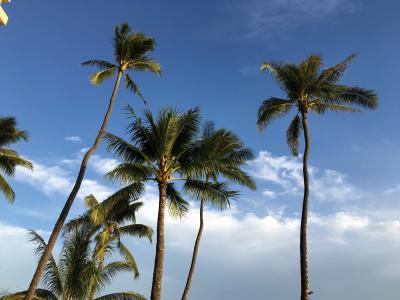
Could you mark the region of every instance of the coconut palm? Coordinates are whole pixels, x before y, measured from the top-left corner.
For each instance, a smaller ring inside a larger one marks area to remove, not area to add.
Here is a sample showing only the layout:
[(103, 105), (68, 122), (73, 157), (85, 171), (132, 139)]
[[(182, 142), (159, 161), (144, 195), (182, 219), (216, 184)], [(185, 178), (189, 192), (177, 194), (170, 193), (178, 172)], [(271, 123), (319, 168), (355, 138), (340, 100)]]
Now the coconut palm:
[[(32, 170), (33, 166), (30, 162), (24, 159), (19, 156), (18, 152), (12, 149), (8, 148), (9, 145), (14, 144), (23, 140), (28, 141), (28, 132), (19, 130), (17, 127), (16, 119), (12, 117), (0, 117), (0, 170), (9, 176), (13, 176), (15, 173), (16, 167), (19, 166), (27, 168)], [(15, 199), (15, 195), (14, 191), (4, 177), (0, 173), (0, 189), (6, 198), (10, 203), (13, 203)]]
[(99, 261), (99, 265), (103, 265), (109, 250), (106, 245), (114, 243), (121, 256), (125, 258), (125, 260), (130, 262), (136, 279), (139, 275), (139, 273), (135, 259), (121, 239), (122, 236), (147, 237), (151, 241), (153, 230), (148, 226), (136, 223), (136, 213), (142, 205), (142, 202), (137, 202), (137, 198), (132, 199), (128, 198), (120, 198), (118, 202), (114, 201), (115, 197), (120, 196), (117, 194), (109, 197), (101, 203), (92, 195), (85, 197), (85, 203), (87, 210), (83, 215), (69, 221), (65, 226), (65, 230), (69, 232), (73, 230), (78, 226), (90, 226), (96, 234), (95, 239), (94, 248), (96, 252), (96, 257)]
[[(35, 299), (74, 300), (115, 300), (119, 299), (134, 300), (145, 300), (143, 296), (137, 293), (128, 291), (115, 293), (97, 297), (94, 296), (103, 288), (108, 285), (115, 276), (123, 271), (136, 273), (136, 266), (130, 259), (118, 260), (112, 260), (110, 257), (117, 246), (111, 241), (102, 245), (102, 247), (98, 247), (93, 237), (96, 233), (96, 228), (88, 224), (75, 224), (65, 236), (58, 264), (52, 255), (51, 255), (46, 265), (45, 271), (42, 281), (43, 289), (36, 289)], [(42, 237), (34, 231), (30, 231), (31, 240), (36, 246), (36, 254), (41, 256), (46, 248), (46, 244)], [(21, 299), (25, 296), (26, 292), (22, 292), (4, 297), (3, 299)], [(106, 264), (102, 253), (106, 253), (108, 258)]]
[(220, 192), (217, 186), (190, 178), (191, 174), (195, 173), (196, 168), (202, 167), (191, 153), (194, 149), (195, 139), (199, 132), (200, 113), (198, 108), (192, 109), (182, 113), (166, 107), (160, 111), (156, 119), (149, 110), (145, 111), (143, 120), (135, 116), (132, 110), (128, 108), (134, 119), (128, 126), (128, 133), (130, 137), (130, 142), (112, 134), (106, 134), (105, 138), (108, 142), (108, 149), (113, 151), (123, 162), (108, 174), (108, 178), (117, 180), (127, 185), (124, 189), (124, 193), (129, 193), (131, 185), (149, 181), (158, 183), (159, 197), (159, 203), (157, 220), (156, 249), (151, 296), (151, 300), (159, 300), (161, 296), (161, 291), (164, 261), (164, 234), (165, 210), (167, 206), (173, 215), (182, 216), (188, 211), (188, 205), (175, 185), (174, 180), (182, 183), (186, 191), (193, 191), (202, 189), (204, 194), (208, 193), (213, 194)]
[[(214, 190), (219, 191), (218, 193), (204, 193), (202, 189), (192, 190), (187, 191), (192, 194), (194, 198), (200, 201), (200, 223), (199, 228), (195, 242), (191, 263), (184, 290), (181, 300), (186, 300), (188, 297), (193, 276), (204, 226), (204, 206), (207, 203), (222, 210), (228, 208), (231, 200), (238, 196), (239, 192), (229, 189), (229, 182), (233, 182), (253, 189), (257, 188), (254, 182), (241, 168), (249, 160), (253, 158), (252, 151), (244, 146), (242, 141), (233, 133), (224, 129), (215, 130), (212, 123), (207, 123), (203, 130), (202, 138), (196, 143), (192, 153), (193, 157), (192, 160), (196, 160), (201, 167), (193, 171), (192, 177), (201, 179), (206, 183), (212, 185)], [(227, 178), (227, 182), (220, 182), (221, 177)]]
[(352, 54), (337, 65), (322, 69), (322, 59), (320, 55), (312, 55), (299, 64), (268, 62), (262, 64), (261, 70), (270, 72), (286, 95), (286, 98), (270, 97), (262, 103), (258, 111), (258, 125), (260, 130), (264, 130), (273, 120), (281, 117), (294, 110), (295, 115), (286, 132), (288, 144), (294, 156), (298, 154), (299, 141), (301, 132), (303, 130), (305, 146), (303, 161), (304, 195), (303, 200), (301, 221), (300, 238), (301, 292), (301, 300), (308, 300), (311, 292), (309, 288), (307, 254), (307, 224), (309, 188), (308, 162), (310, 147), (310, 137), (308, 125), (308, 112), (323, 114), (328, 111), (341, 112), (358, 112), (362, 109), (376, 109), (378, 105), (378, 97), (374, 91), (358, 87), (348, 86), (339, 83), (349, 64), (357, 55)]
[(101, 70), (90, 76), (91, 83), (99, 84), (112, 77), (115, 73), (117, 74), (113, 90), (109, 102), (108, 108), (99, 131), (92, 146), (88, 149), (83, 158), (77, 178), (73, 188), (58, 218), (51, 234), (46, 248), (40, 260), (28, 290), (25, 300), (31, 300), (38, 285), (46, 264), (69, 212), (79, 190), (85, 174), (88, 161), (91, 156), (98, 148), (101, 138), (105, 131), (112, 111), (118, 89), (123, 76), (124, 76), (125, 87), (139, 95), (143, 100), (143, 97), (138, 88), (136, 83), (128, 73), (131, 71), (148, 71), (160, 75), (161, 70), (159, 64), (147, 55), (154, 49), (155, 43), (154, 39), (147, 37), (141, 33), (133, 32), (128, 25), (125, 23), (120, 26), (116, 26), (113, 43), (115, 64), (101, 60), (89, 60), (81, 64), (84, 65), (95, 66)]

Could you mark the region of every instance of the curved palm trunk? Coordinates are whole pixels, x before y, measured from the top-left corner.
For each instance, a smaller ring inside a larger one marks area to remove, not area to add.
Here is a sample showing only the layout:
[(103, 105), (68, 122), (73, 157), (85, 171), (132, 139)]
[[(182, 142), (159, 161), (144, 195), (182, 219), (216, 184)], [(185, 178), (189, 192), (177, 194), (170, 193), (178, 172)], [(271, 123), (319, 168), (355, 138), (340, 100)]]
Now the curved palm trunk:
[(184, 291), (181, 300), (186, 300), (188, 297), (189, 292), (196, 263), (199, 249), (200, 241), (202, 234), (204, 226), (204, 202), (205, 201), (201, 200), (200, 209), (200, 224), (199, 228), (194, 247), (191, 264), (186, 283)]
[(83, 158), (77, 178), (72, 190), (58, 218), (50, 237), (45, 250), (39, 261), (38, 265), (35, 272), (29, 287), (27, 294), (24, 299), (27, 300), (32, 300), (39, 284), (48, 260), (51, 254), (61, 230), (79, 190), (84, 177), (88, 161), (92, 154), (95, 152), (99, 145), (101, 138), (104, 133), (110, 117), (122, 75), (122, 71), (119, 71), (109, 103), (109, 105), (99, 132), (92, 147), (87, 151)]
[(165, 212), (167, 197), (167, 183), (159, 183), (159, 206), (157, 224), (157, 238), (155, 259), (153, 275), (152, 287), (151, 294), (151, 300), (161, 300), (161, 289), (163, 272), (164, 258), (164, 230), (165, 216)]
[(300, 255), (301, 277), (301, 300), (309, 300), (309, 285), (308, 272), (307, 249), (307, 232), (308, 212), (309, 190), (308, 160), (309, 156), (310, 142), (310, 138), (308, 129), (307, 118), (307, 113), (302, 111), (302, 122), (304, 134), (305, 143), (305, 147), (303, 159), (303, 170), (304, 188), (304, 192), (302, 212), (301, 220), (300, 239)]

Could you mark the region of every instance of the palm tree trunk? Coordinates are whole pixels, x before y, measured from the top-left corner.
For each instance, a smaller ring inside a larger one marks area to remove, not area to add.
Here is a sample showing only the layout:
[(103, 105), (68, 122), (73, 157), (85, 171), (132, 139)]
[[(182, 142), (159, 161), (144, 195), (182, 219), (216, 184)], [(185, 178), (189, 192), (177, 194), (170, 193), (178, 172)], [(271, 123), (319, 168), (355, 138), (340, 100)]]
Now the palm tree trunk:
[(83, 158), (77, 178), (72, 190), (59, 216), (51, 234), (45, 250), (39, 261), (39, 262), (33, 277), (26, 295), (24, 299), (27, 300), (32, 300), (40, 281), (48, 260), (56, 243), (59, 234), (61, 230), (79, 190), (85, 174), (88, 161), (91, 156), (96, 150), (104, 133), (110, 117), (122, 75), (122, 71), (119, 71), (109, 103), (102, 125), (93, 145), (86, 153)]
[(308, 272), (307, 249), (307, 231), (308, 213), (309, 191), (308, 159), (309, 158), (310, 140), (307, 121), (307, 113), (302, 111), (302, 122), (304, 134), (305, 143), (305, 147), (303, 159), (303, 170), (304, 188), (304, 192), (302, 212), (301, 220), (300, 239), (300, 255), (301, 277), (301, 300), (309, 300), (309, 285)]
[(167, 197), (167, 183), (161, 182), (159, 185), (159, 206), (157, 224), (157, 238), (155, 259), (153, 275), (152, 287), (151, 294), (151, 300), (161, 300), (161, 289), (163, 272), (164, 258), (164, 230), (165, 216), (165, 212)]
[(191, 284), (194, 271), (197, 259), (199, 249), (200, 241), (202, 234), (204, 226), (204, 200), (201, 200), (200, 209), (200, 224), (199, 228), (194, 247), (191, 264), (186, 283), (184, 291), (181, 300), (186, 300), (188, 296)]

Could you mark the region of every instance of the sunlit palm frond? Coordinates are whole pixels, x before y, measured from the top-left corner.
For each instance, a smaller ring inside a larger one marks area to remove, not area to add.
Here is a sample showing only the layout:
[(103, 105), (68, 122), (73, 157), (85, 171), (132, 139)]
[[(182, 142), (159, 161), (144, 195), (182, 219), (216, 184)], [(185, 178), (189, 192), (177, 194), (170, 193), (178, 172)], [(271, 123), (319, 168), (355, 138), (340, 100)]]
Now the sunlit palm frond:
[(115, 73), (117, 69), (116, 67), (112, 67), (92, 74), (90, 75), (89, 79), (93, 85), (98, 85), (102, 83), (106, 80), (112, 77)]

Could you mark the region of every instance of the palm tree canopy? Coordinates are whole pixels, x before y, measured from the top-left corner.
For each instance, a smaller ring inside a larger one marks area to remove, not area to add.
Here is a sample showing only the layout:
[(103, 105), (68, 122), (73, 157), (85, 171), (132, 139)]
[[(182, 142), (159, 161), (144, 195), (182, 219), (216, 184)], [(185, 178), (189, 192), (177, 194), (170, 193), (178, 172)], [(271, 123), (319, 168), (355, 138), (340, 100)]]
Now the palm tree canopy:
[[(226, 183), (205, 182), (204, 180), (207, 174), (211, 174), (210, 164), (206, 163), (207, 156), (206, 151), (213, 151), (211, 139), (207, 142), (200, 134), (200, 111), (198, 107), (182, 113), (170, 108), (163, 108), (156, 117), (147, 109), (141, 119), (133, 113), (132, 109), (127, 107), (133, 118), (127, 129), (130, 140), (129, 142), (112, 134), (106, 134), (105, 138), (108, 142), (108, 149), (113, 151), (116, 156), (123, 159), (122, 163), (106, 175), (110, 179), (117, 180), (127, 185), (137, 184), (146, 181), (154, 181), (160, 183), (168, 183), (167, 194), (170, 213), (175, 216), (182, 216), (187, 212), (189, 206), (175, 186), (174, 180), (182, 180), (185, 192), (189, 192), (197, 197), (201, 196), (218, 199), (222, 203), (228, 199), (234, 197), (237, 193), (229, 189)], [(223, 145), (221, 140), (221, 149), (225, 147), (226, 152), (219, 157), (221, 164), (213, 163), (213, 176), (222, 175), (253, 187), (254, 184), (245, 173), (240, 170), (237, 166), (241, 160), (251, 157), (251, 152), (247, 149), (241, 149), (241, 143), (234, 145), (235, 136), (231, 133), (226, 131), (218, 131), (214, 137), (214, 144), (218, 140), (217, 136), (227, 136)], [(238, 151), (231, 151), (230, 164), (224, 161), (228, 161), (228, 149), (233, 149)]]
[(148, 53), (154, 50), (155, 44), (155, 39), (146, 36), (142, 33), (136, 32), (131, 29), (127, 23), (124, 23), (120, 26), (116, 26), (113, 40), (114, 56), (114, 62), (110, 62), (103, 60), (89, 60), (82, 63), (83, 66), (96, 66), (100, 71), (94, 73), (90, 76), (90, 80), (93, 84), (97, 85), (112, 77), (117, 72), (125, 73), (125, 87), (139, 96), (144, 102), (145, 100), (136, 83), (128, 73), (128, 71), (146, 71), (161, 75), (161, 68), (158, 62), (152, 58), (148, 56)]
[[(7, 147), (10, 145), (22, 141), (27, 141), (29, 136), (26, 131), (22, 131), (17, 128), (17, 123), (15, 118), (11, 117), (0, 117), (0, 170), (9, 176), (13, 176), (15, 173), (16, 167), (19, 166), (27, 168), (32, 170), (33, 166), (31, 162), (20, 157), (17, 151), (16, 151)], [(12, 188), (8, 183), (4, 177), (0, 173), (0, 189), (3, 193), (8, 201), (12, 203), (15, 199), (15, 194)]]
[(173, 109), (169, 108), (162, 109), (156, 119), (149, 110), (145, 111), (143, 119), (136, 116), (129, 106), (127, 109), (133, 119), (126, 129), (130, 139), (130, 143), (119, 137), (109, 133), (104, 136), (108, 143), (108, 149), (113, 151), (116, 156), (123, 159), (123, 163), (107, 174), (107, 178), (119, 181), (127, 185), (127, 188), (133, 184), (138, 184), (147, 181), (163, 182), (168, 183), (167, 193), (169, 202), (168, 206), (172, 215), (181, 216), (187, 212), (189, 204), (184, 199), (171, 181), (175, 179), (186, 178), (186, 171), (183, 167), (182, 162), (192, 147), (194, 139), (199, 130), (200, 112), (198, 108), (188, 110), (187, 112), (181, 113)]
[(196, 199), (206, 201), (222, 209), (230, 205), (230, 200), (236, 198), (239, 194), (238, 192), (230, 189), (229, 182), (233, 182), (254, 190), (256, 187), (254, 180), (245, 172), (241, 168), (246, 165), (246, 162), (254, 157), (252, 151), (248, 148), (246, 148), (240, 138), (230, 131), (225, 129), (220, 129), (216, 130), (212, 122), (207, 122), (203, 128), (200, 138), (196, 141), (188, 159), (185, 162), (190, 165), (195, 161), (199, 167), (192, 169), (190, 174), (192, 178), (185, 187), (186, 191), (193, 194)]
[(96, 258), (103, 263), (109, 251), (108, 245), (115, 242), (115, 248), (119, 251), (120, 255), (130, 262), (135, 278), (139, 277), (139, 273), (135, 259), (120, 238), (124, 236), (147, 237), (151, 241), (153, 233), (152, 227), (136, 223), (136, 213), (143, 203), (137, 201), (137, 198), (133, 199), (126, 197), (117, 197), (113, 195), (100, 203), (92, 194), (84, 199), (87, 209), (86, 213), (68, 222), (65, 226), (66, 232), (70, 232), (78, 226), (88, 226), (93, 230), (95, 238), (94, 250), (96, 254)]
[[(95, 228), (88, 224), (74, 224), (65, 235), (60, 257), (57, 263), (52, 255), (47, 264), (42, 281), (43, 288), (36, 291), (36, 299), (49, 299), (54, 300), (61, 299), (76, 299), (80, 300), (89, 299), (93, 299), (96, 293), (109, 284), (114, 277), (119, 273), (125, 271), (134, 272), (134, 267), (128, 259), (117, 261), (112, 260), (102, 261), (98, 261), (98, 253), (105, 250), (110, 257), (115, 248), (111, 242), (103, 246), (104, 250), (93, 246), (93, 235), (97, 232)], [(110, 299), (145, 300), (145, 298), (140, 294), (128, 291), (102, 296), (94, 299)], [(46, 244), (42, 237), (34, 231), (30, 231), (31, 240), (36, 246), (35, 252), (39, 256), (43, 253)], [(23, 299), (26, 291), (6, 296), (2, 299), (14, 300)]]
[(376, 109), (379, 101), (377, 94), (372, 90), (362, 88), (353, 86), (348, 86), (340, 84), (340, 80), (350, 63), (355, 59), (356, 55), (352, 54), (341, 62), (331, 67), (323, 69), (322, 58), (320, 55), (312, 55), (302, 62), (298, 64), (286, 63), (268, 62), (262, 63), (261, 70), (270, 72), (284, 93), (286, 94), (287, 98), (283, 98), (271, 97), (263, 101), (258, 111), (258, 125), (261, 130), (265, 129), (273, 120), (282, 117), (293, 109), (298, 112), (292, 121), (287, 131), (287, 141), (294, 155), (298, 154), (299, 135), (302, 129), (301, 120), (298, 114), (303, 113), (314, 112), (321, 115), (327, 111), (358, 112), (362, 109)]

